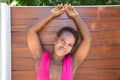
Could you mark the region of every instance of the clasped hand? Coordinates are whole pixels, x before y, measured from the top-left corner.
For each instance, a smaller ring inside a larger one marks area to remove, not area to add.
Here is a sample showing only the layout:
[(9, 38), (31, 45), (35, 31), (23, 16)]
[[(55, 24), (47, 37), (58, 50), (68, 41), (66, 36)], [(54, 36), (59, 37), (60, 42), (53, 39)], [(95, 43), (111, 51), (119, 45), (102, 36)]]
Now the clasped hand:
[(74, 18), (78, 16), (78, 13), (75, 9), (71, 4), (67, 5), (68, 4), (62, 5), (64, 4), (58, 4), (56, 7), (51, 10), (51, 12), (53, 16), (53, 17), (57, 17), (61, 15), (65, 12), (66, 12), (67, 16), (71, 18)]

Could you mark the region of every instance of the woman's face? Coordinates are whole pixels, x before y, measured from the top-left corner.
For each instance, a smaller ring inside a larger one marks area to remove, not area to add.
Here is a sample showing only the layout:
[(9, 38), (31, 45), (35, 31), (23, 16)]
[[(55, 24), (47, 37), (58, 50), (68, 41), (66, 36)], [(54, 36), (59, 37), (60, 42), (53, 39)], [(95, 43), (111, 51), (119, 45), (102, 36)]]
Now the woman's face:
[(73, 34), (67, 31), (66, 31), (62, 33), (59, 38), (58, 37), (55, 43), (55, 52), (57, 56), (64, 56), (70, 52), (71, 52), (71, 51), (73, 47), (75, 42), (75, 38), (74, 38)]

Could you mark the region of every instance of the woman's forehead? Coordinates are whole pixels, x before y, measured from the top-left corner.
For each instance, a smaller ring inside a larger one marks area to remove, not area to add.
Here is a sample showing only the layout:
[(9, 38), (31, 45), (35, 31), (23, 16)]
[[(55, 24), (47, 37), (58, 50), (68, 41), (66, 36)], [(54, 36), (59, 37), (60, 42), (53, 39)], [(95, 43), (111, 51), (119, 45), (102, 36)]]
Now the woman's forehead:
[(72, 33), (70, 32), (66, 31), (62, 33), (61, 36), (73, 36), (74, 37)]
[(75, 39), (72, 33), (65, 31), (67, 32), (63, 32), (60, 37), (61, 38), (63, 38), (70, 41), (73, 40), (71, 41), (75, 41)]

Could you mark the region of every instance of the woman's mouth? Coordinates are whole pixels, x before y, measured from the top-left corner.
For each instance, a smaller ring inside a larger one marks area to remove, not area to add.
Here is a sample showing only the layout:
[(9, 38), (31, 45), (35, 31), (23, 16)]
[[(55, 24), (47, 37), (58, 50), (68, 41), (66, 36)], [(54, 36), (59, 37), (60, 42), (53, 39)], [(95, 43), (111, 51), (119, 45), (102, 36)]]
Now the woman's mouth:
[(59, 52), (65, 53), (66, 52), (64, 48), (65, 47), (60, 47), (58, 48)]

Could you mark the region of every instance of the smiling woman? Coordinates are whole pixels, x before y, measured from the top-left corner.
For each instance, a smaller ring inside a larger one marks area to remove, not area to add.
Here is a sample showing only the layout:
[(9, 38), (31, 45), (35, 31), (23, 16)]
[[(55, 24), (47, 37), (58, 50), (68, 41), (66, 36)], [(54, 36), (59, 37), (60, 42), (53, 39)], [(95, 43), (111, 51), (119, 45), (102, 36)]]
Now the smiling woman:
[[(79, 17), (79, 15), (78, 13), (73, 6), (65, 4), (66, 5), (60, 4), (59, 4), (54, 8), (52, 9), (50, 14), (47, 17), (40, 21), (37, 21), (37, 23), (33, 25), (28, 29), (27, 36), (28, 45), (35, 60), (37, 73), (37, 80), (73, 80), (74, 75), (79, 65), (80, 65), (87, 55), (91, 44), (92, 38), (90, 33), (87, 27), (84, 23)], [(75, 29), (69, 27), (65, 27), (59, 31), (58, 36), (56, 36), (56, 39), (54, 44), (54, 48), (52, 52), (53, 53), (50, 53), (42, 47), (41, 43), (41, 39), (39, 39), (39, 37), (38, 33), (45, 25), (47, 23), (51, 20), (57, 17), (58, 17), (64, 13), (65, 11), (67, 15), (67, 16), (74, 21), (77, 26), (78, 32), (74, 30)], [(81, 34), (83, 38), (81, 41), (81, 44), (79, 44), (78, 49), (73, 53), (71, 53), (73, 48), (76, 44), (79, 38), (78, 33), (82, 33)], [(55, 64), (56, 66), (57, 64), (56, 68), (53, 67), (54, 65), (52, 62), (57, 63)], [(60, 64), (62, 65), (58, 65), (58, 63)], [(58, 70), (60, 71), (57, 71)]]

